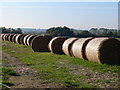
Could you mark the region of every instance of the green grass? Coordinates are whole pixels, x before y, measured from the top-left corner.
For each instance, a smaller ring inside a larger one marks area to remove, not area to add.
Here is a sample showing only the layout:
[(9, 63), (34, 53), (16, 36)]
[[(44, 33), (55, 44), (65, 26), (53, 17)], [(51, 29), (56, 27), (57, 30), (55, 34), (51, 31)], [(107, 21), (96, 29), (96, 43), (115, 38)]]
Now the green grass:
[(12, 76), (16, 76), (16, 74), (13, 70), (8, 68), (9, 67), (6, 67), (2, 68), (2, 78), (1, 82), (6, 85), (9, 86), (15, 85), (13, 83), (9, 81), (9, 76), (11, 75)]
[(2, 72), (3, 76), (4, 74), (16, 76), (16, 74), (13, 70), (6, 68), (2, 68)]
[[(112, 66), (113, 65), (99, 64), (76, 58), (65, 55), (60, 55), (52, 54), (48, 52), (41, 53), (37, 52), (33, 52), (31, 48), (27, 46), (19, 45), (14, 43), (8, 42), (4, 42), (3, 45), (3, 50), (6, 51), (14, 56), (18, 58), (23, 62), (29, 66), (37, 70), (39, 74), (40, 74), (42, 78), (47, 79), (48, 79), (48, 82), (55, 82), (59, 84), (63, 84), (67, 86), (68, 87), (86, 88), (94, 88), (99, 86), (93, 86), (93, 85), (82, 82), (86, 77), (82, 75), (73, 75), (69, 73), (69, 69), (66, 67), (70, 65), (74, 65), (81, 66), (87, 68), (96, 72), (105, 73), (109, 72), (116, 73), (117, 73), (120, 66), (116, 65)], [(106, 83), (108, 83), (107, 80)]]

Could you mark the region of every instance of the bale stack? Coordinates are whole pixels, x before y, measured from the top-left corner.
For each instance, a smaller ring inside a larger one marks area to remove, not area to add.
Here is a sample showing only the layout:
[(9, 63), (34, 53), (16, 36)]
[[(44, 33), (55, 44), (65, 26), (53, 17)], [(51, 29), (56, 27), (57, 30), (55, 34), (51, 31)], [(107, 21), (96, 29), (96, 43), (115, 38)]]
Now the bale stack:
[(71, 49), (72, 46), (75, 41), (79, 39), (77, 38), (70, 38), (66, 40), (65, 41), (62, 46), (62, 49), (65, 54), (71, 56), (73, 56)]
[(50, 51), (55, 54), (63, 54), (64, 52), (62, 50), (62, 46), (64, 42), (67, 38), (61, 37), (56, 37), (54, 38), (50, 41), (48, 46)]
[(91, 40), (86, 47), (86, 56), (89, 61), (98, 62), (96, 63), (105, 64), (112, 64), (112, 65), (116, 64), (120, 65), (120, 41), (116, 39), (112, 38), (96, 38), (92, 40)]
[(89, 41), (93, 39), (92, 37), (90, 38), (81, 38), (75, 41), (72, 46), (71, 50), (74, 57), (85, 59), (86, 59), (86, 55), (85, 50), (86, 46), (89, 42)]
[(32, 35), (28, 37), (27, 40), (27, 44), (29, 47), (34, 37), (39, 36), (37, 35)]
[(35, 37), (34, 37), (30, 45), (32, 48), (34, 52), (48, 52), (49, 51), (48, 46), (49, 43), (52, 38), (51, 36), (37, 36)]
[(0, 39), (2, 39), (4, 41), (10, 41), (15, 43), (16, 42), (20, 44), (31, 46), (34, 52), (46, 52), (50, 51), (55, 54), (61, 54), (65, 53), (66, 55), (73, 56), (75, 57), (84, 59), (89, 61), (96, 62), (100, 64), (107, 64), (116, 65), (120, 65), (120, 40), (118, 40), (114, 38), (91, 38), (93, 37), (87, 38), (69, 38), (69, 39), (62, 37), (56, 37), (52, 38), (51, 36), (40, 36), (36, 35), (20, 34), (0, 34)]

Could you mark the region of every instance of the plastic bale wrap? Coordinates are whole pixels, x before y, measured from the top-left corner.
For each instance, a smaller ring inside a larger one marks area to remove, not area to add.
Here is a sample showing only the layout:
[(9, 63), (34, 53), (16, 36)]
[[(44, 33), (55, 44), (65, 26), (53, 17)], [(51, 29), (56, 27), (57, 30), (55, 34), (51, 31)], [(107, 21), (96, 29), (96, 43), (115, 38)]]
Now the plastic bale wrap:
[(105, 64), (117, 65), (115, 64), (120, 65), (120, 41), (116, 39), (112, 38), (96, 38), (92, 40), (91, 40), (86, 47), (86, 55), (89, 61), (98, 62), (96, 63)]
[(27, 40), (27, 44), (25, 45), (30, 46), (31, 43), (34, 37), (39, 36), (37, 35), (32, 35), (28, 37)]
[(72, 54), (71, 48), (73, 44), (77, 39), (78, 41), (78, 38), (70, 38), (66, 40), (65, 41), (62, 46), (62, 49), (65, 54), (70, 56), (74, 56)]
[(85, 51), (86, 45), (87, 45), (89, 41), (93, 39), (92, 37), (88, 38), (81, 38), (75, 41), (73, 44), (71, 49), (73, 56), (79, 58), (87, 60)]
[(49, 49), (52, 53), (57, 54), (63, 54), (64, 52), (62, 50), (62, 46), (64, 42), (67, 38), (61, 37), (54, 37), (49, 43)]
[(49, 51), (48, 47), (49, 41), (53, 38), (50, 36), (37, 36), (33, 38), (31, 44), (30, 45), (32, 48), (34, 52), (48, 52)]

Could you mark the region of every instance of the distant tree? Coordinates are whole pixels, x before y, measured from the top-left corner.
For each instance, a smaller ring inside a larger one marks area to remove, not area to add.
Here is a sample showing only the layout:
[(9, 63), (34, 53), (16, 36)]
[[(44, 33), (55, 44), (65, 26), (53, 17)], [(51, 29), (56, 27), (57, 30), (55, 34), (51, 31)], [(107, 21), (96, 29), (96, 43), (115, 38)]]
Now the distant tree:
[(93, 34), (98, 34), (98, 28), (92, 28), (88, 31)]
[(107, 36), (111, 37), (114, 36), (113, 32), (108, 32)]
[(7, 33), (7, 31), (5, 27), (0, 27), (0, 33)]
[(12, 28), (10, 28), (0, 27), (0, 33), (11, 33), (22, 34), (22, 30), (19, 28), (16, 30)]
[(118, 30), (117, 35), (120, 36), (120, 30)]
[(22, 31), (19, 27), (15, 32), (15, 33), (22, 34)]
[(47, 29), (46, 34), (48, 34), (54, 36), (73, 36), (74, 35), (73, 31), (69, 28), (65, 26), (63, 27), (54, 27)]
[(98, 30), (102, 33), (108, 33), (109, 29), (105, 28), (101, 28)]
[(78, 35), (77, 33), (77, 37), (90, 37), (95, 36), (88, 31), (86, 30), (83, 31), (81, 31)]

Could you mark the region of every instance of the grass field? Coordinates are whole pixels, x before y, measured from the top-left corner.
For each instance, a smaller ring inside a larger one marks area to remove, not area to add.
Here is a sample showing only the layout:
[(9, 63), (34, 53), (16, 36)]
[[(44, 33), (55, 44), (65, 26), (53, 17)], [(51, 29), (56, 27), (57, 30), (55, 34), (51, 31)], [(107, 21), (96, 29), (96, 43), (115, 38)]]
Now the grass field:
[(10, 54), (14, 56), (20, 60), (28, 66), (33, 68), (33, 69), (37, 70), (38, 73), (42, 78), (48, 80), (45, 82), (53, 82), (57, 83), (66, 87), (84, 88), (98, 88), (105, 87), (116, 88), (120, 87), (118, 82), (119, 80), (118, 75), (120, 67), (119, 65), (114, 65), (114, 66), (103, 64), (99, 64), (85, 60), (80, 59), (72, 57), (65, 55), (59, 55), (53, 54), (49, 52), (33, 52), (31, 48), (27, 46), (21, 45), (18, 44), (5, 41), (4, 40), (2, 47), (3, 51), (5, 51)]

